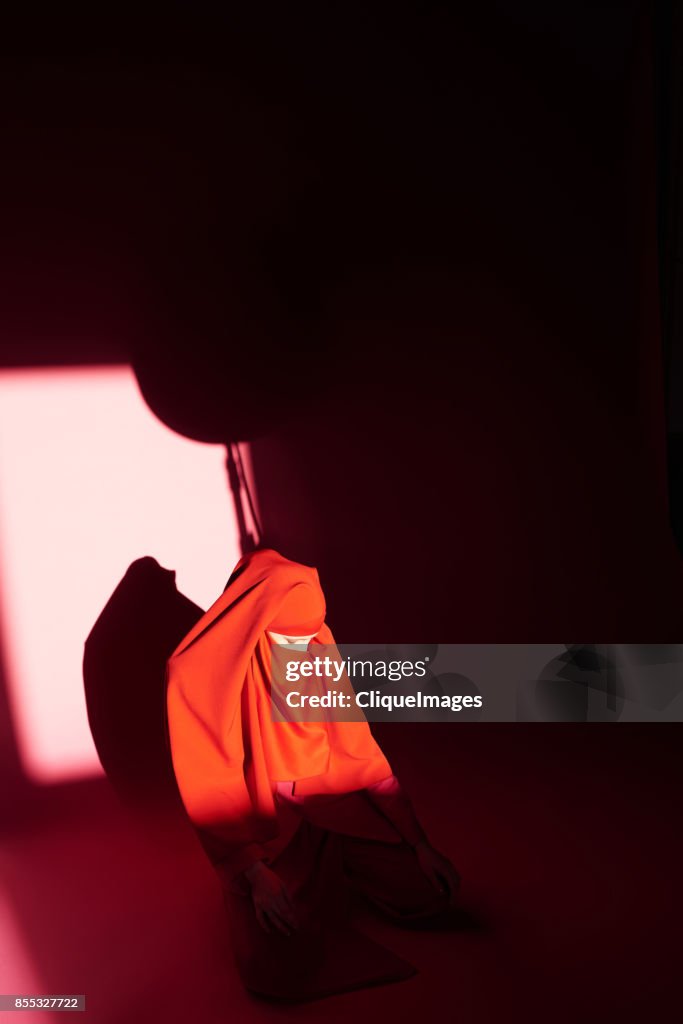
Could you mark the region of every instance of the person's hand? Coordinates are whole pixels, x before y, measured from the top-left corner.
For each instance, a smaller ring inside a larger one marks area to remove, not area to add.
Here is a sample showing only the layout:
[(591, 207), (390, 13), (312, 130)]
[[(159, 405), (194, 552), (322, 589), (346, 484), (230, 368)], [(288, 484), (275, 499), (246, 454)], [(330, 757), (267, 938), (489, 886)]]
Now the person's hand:
[(424, 841), (417, 844), (414, 848), (421, 868), (423, 872), (438, 891), (448, 896), (450, 906), (455, 906), (460, 885), (460, 877), (457, 871), (448, 858), (436, 851), (428, 842)]
[(278, 931), (287, 936), (297, 929), (298, 925), (297, 917), (292, 898), (285, 884), (278, 874), (261, 861), (258, 861), (244, 873), (250, 883), (252, 900), (259, 924), (267, 932)]

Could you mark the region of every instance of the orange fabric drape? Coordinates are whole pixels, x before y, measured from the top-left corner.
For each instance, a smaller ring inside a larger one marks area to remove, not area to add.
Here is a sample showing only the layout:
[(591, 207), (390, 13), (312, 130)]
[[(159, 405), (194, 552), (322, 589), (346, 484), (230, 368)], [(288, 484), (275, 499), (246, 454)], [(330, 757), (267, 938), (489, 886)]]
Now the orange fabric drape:
[(314, 643), (334, 644), (334, 637), (324, 621), (325, 603), (316, 569), (290, 561), (271, 549), (263, 549), (245, 555), (237, 565), (224, 591), (181, 642), (167, 661), (167, 703), (169, 734), (174, 769), (183, 803), (212, 861), (239, 864), (242, 851), (275, 838), (279, 832), (274, 794), (277, 781), (297, 781), (297, 791), (304, 795), (349, 793), (363, 788), (392, 774), (390, 765), (374, 739), (366, 721), (274, 722), (270, 697), (271, 642), (265, 630), (296, 636), (315, 634)]

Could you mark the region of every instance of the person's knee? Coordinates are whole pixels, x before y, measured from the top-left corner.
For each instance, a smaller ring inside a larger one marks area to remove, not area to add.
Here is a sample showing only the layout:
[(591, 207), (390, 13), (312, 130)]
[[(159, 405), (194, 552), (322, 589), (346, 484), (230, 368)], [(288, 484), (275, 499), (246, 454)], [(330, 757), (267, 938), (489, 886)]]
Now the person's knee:
[(430, 885), (430, 891), (426, 893), (416, 913), (416, 916), (425, 917), (437, 917), (449, 911), (451, 903), (450, 895), (448, 891), (444, 890), (438, 890)]
[(408, 855), (404, 852), (399, 862), (391, 865), (393, 870), (389, 870), (369, 881), (365, 878), (359, 888), (369, 900), (386, 913), (399, 920), (404, 919), (408, 920), (438, 916), (448, 911), (450, 904), (450, 893), (445, 889), (438, 889), (425, 875), (412, 852)]
[(386, 910), (398, 920), (416, 920), (437, 917), (448, 911), (449, 907), (449, 897), (447, 893), (441, 893), (435, 889), (429, 889), (420, 887), (421, 891), (402, 892), (383, 902)]

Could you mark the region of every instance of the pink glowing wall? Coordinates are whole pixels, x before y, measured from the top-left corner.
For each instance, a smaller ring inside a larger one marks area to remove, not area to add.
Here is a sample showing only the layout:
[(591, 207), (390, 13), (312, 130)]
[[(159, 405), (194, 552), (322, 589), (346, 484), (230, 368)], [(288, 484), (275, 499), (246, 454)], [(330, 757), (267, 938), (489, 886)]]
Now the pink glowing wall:
[(12, 715), (25, 773), (36, 782), (63, 780), (101, 771), (87, 723), (81, 665), (85, 638), (110, 595), (133, 559), (151, 554), (164, 567), (177, 570), (177, 588), (205, 608), (221, 593), (230, 570), (240, 554), (234, 511), (228, 487), (223, 446), (198, 443), (175, 434), (158, 421), (145, 404), (129, 365), (5, 370), (0, 373), (0, 554), (2, 569), (0, 617)]

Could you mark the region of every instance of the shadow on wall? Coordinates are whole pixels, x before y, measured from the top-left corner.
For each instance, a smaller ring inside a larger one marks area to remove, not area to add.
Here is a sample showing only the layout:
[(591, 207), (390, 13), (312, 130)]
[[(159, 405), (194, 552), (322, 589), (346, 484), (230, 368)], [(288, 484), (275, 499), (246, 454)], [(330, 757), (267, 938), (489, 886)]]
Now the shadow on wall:
[[(250, 440), (264, 543), (320, 569), (335, 634), (348, 643), (380, 636), (484, 642), (496, 635), (535, 636), (681, 622), (683, 588), (662, 494), (660, 360), (655, 305), (640, 281), (646, 240), (648, 131), (646, 36), (635, 29), (633, 4), (599, 15), (575, 5), (551, 17), (537, 4), (538, 32), (531, 32), (517, 5), (502, 5), (494, 18), (477, 11), (392, 15), (392, 46), (386, 46), (386, 21), (359, 10), (330, 25), (284, 7), (265, 20), (246, 11), (198, 24), (206, 68), (163, 60), (7, 69), (7, 85), (20, 103), (6, 129), (8, 158), (1, 170), (9, 237), (0, 261), (9, 285), (2, 329), (15, 338), (14, 361), (55, 359), (31, 339), (52, 337), (62, 359), (89, 361), (116, 338), (120, 356), (131, 361), (146, 401), (162, 421), (188, 438), (216, 444)], [(182, 18), (181, 41), (188, 46), (191, 26)], [(164, 43), (157, 21), (151, 27), (155, 46)]]
[(137, 802), (150, 798), (176, 800), (177, 792), (167, 738), (165, 691), (165, 664), (175, 647), (204, 612), (176, 589), (174, 570), (163, 569), (153, 557), (143, 557), (132, 563), (103, 610), (85, 642), (83, 672), (88, 719), (99, 758), (110, 781), (122, 799)]
[[(672, 706), (683, 690), (683, 644), (565, 644), (567, 650), (547, 664), (536, 681), (521, 686), (518, 695), (518, 721), (597, 722), (615, 722), (621, 719), (627, 703), (637, 705), (644, 716), (662, 716)], [(672, 721), (678, 720), (674, 708)]]

